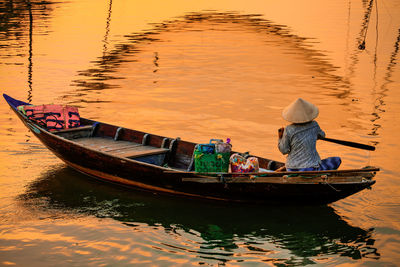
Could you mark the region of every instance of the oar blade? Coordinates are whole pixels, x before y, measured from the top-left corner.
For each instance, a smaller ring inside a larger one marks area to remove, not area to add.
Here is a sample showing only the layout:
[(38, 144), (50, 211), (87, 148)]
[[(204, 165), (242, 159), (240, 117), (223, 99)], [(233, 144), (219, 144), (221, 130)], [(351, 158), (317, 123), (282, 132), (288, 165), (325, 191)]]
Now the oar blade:
[(375, 147), (373, 146), (368, 145), (354, 142), (342, 140), (335, 139), (329, 138), (324, 137), (326, 138), (321, 138), (321, 140), (322, 140), (339, 144), (356, 148), (373, 151), (375, 150)]

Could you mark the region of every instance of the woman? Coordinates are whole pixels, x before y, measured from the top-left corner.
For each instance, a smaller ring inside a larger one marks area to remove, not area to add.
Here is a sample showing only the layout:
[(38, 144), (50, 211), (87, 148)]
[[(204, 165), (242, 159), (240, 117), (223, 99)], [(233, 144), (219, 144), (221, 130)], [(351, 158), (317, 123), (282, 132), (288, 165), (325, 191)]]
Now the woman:
[(322, 160), (321, 160), (316, 148), (316, 143), (317, 139), (325, 137), (325, 133), (321, 129), (317, 122), (313, 120), (318, 116), (319, 112), (318, 108), (311, 103), (301, 98), (298, 98), (283, 110), (282, 115), (284, 119), (292, 123), (284, 128), (279, 128), (278, 133), (279, 138), (278, 147), (282, 154), (288, 154), (285, 166), (287, 171), (303, 171), (326, 170), (335, 170), (340, 166), (341, 162), (340, 157), (332, 157)]

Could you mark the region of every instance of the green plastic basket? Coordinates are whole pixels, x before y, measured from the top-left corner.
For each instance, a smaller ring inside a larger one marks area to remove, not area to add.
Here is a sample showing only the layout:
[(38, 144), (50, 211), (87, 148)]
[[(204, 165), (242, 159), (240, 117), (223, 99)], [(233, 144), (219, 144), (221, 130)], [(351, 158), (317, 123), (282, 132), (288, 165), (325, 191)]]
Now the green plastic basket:
[(209, 154), (201, 152), (197, 150), (196, 149), (194, 153), (195, 171), (198, 172), (202, 173), (217, 172), (228, 172), (229, 165), (230, 153), (219, 153)]

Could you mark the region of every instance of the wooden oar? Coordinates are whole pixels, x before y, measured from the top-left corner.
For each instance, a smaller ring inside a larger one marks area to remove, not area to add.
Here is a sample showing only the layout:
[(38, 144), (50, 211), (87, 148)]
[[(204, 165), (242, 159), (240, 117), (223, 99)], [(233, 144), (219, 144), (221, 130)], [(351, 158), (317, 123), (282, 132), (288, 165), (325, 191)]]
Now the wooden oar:
[(373, 146), (368, 145), (354, 142), (347, 141), (335, 139), (329, 138), (324, 137), (326, 138), (320, 138), (320, 140), (322, 140), (339, 144), (356, 148), (368, 150), (373, 151), (375, 150), (375, 147)]

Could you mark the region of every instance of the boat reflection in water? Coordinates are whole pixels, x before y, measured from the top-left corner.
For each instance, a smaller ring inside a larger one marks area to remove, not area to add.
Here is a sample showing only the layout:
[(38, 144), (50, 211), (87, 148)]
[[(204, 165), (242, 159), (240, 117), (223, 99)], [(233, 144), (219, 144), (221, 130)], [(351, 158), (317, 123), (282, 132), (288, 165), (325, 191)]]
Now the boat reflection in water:
[[(119, 187), (86, 179), (70, 168), (57, 166), (54, 170), (44, 174), (42, 178), (30, 184), (27, 191), (19, 197), (24, 206), (33, 210), (38, 209), (51, 214), (58, 210), (73, 217), (92, 216), (99, 218), (112, 218), (134, 228), (135, 232), (142, 232), (140, 228), (146, 226), (157, 226), (171, 236), (171, 240), (162, 240), (163, 244), (173, 250), (185, 250), (185, 253), (194, 254), (199, 258), (206, 258), (222, 261), (237, 261), (237, 257), (256, 256), (264, 261), (291, 265), (292, 260), (302, 264), (313, 263), (312, 258), (326, 258), (334, 255), (356, 259), (368, 258), (379, 259), (379, 254), (374, 246), (373, 229), (367, 230), (349, 225), (329, 206), (280, 206), (226, 204), (189, 200), (182, 198), (170, 198), (140, 191), (132, 192)], [(179, 248), (176, 244), (168, 244), (187, 237), (180, 236), (181, 232), (190, 234), (197, 233), (190, 244), (194, 247)], [(276, 251), (286, 251), (291, 254), (290, 259), (274, 258)]]

